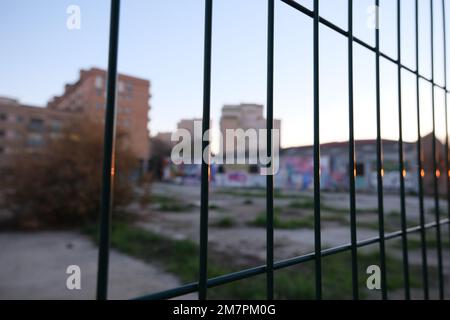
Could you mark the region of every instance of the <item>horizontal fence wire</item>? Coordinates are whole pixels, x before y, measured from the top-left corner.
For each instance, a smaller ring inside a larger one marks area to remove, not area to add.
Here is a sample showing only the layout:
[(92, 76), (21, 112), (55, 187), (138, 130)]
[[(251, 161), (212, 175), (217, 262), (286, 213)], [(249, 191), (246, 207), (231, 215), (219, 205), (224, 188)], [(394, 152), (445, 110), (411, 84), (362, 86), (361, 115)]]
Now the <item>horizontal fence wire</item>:
[[(427, 77), (421, 74), (419, 74), (418, 69), (414, 70), (407, 66), (399, 62), (397, 58), (394, 58), (380, 51), (379, 56), (395, 64), (400, 64), (401, 68), (408, 71), (413, 74), (418, 74), (419, 78), (434, 85), (436, 87), (449, 92), (445, 86), (435, 83), (433, 79)], [(293, 0), (278, 0), (288, 5), (309, 17), (314, 18), (314, 11), (309, 9), (308, 8)], [(341, 35), (347, 37), (349, 36), (349, 32), (345, 30), (333, 23), (323, 17), (319, 17), (319, 22), (323, 25), (327, 27)], [(355, 36), (353, 36), (354, 42), (371, 51), (376, 54), (376, 47), (371, 45)]]

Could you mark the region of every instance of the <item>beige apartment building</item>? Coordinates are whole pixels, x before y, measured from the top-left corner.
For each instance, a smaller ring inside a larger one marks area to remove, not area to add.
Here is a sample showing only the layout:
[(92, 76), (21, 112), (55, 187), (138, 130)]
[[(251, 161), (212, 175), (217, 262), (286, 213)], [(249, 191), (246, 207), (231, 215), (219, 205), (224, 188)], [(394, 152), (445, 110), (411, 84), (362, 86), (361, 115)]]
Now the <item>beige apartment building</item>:
[[(223, 106), (220, 122), (220, 128), (223, 139), (222, 149), (225, 155), (236, 151), (234, 150), (227, 150), (226, 130), (231, 129), (235, 130), (240, 129), (246, 131), (249, 129), (254, 129), (258, 130), (267, 128), (266, 118), (264, 116), (264, 106), (259, 104), (250, 104), (244, 103), (237, 105), (227, 105)], [(281, 121), (277, 119), (274, 119), (273, 129), (281, 130)], [(246, 152), (250, 151), (247, 147)], [(233, 144), (236, 145), (236, 140)], [(263, 152), (266, 150), (260, 150)], [(280, 141), (278, 141), (279, 146)]]

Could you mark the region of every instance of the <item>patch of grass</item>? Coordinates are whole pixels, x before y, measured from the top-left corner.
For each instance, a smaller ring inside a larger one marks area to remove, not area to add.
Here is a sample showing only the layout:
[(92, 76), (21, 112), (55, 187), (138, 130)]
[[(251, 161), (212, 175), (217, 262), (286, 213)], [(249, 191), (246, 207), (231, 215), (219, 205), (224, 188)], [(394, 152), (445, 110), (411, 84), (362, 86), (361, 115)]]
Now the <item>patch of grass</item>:
[[(182, 282), (191, 282), (198, 278), (199, 261), (198, 256), (198, 246), (195, 242), (188, 240), (175, 240), (123, 223), (115, 223), (112, 228), (111, 237), (111, 246), (116, 249), (126, 254), (152, 264), (158, 263), (168, 272), (172, 273), (179, 277)], [(311, 261), (297, 266), (276, 271), (275, 276), (275, 299), (314, 299), (315, 295), (314, 282), (314, 265)], [(323, 289), (324, 297), (328, 299), (351, 299), (351, 277), (350, 268), (351, 260), (348, 252), (323, 258)], [(208, 299), (265, 299), (265, 276), (262, 275), (212, 288), (208, 292)], [(208, 263), (208, 274), (210, 278), (226, 274), (244, 268), (241, 266), (228, 264), (233, 261), (233, 257), (211, 250)], [(403, 277), (401, 261), (388, 255), (386, 256), (388, 290), (396, 290), (403, 288)], [(365, 283), (367, 276), (365, 272), (368, 265), (379, 264), (378, 253), (366, 254), (358, 253), (358, 259), (361, 294), (361, 298), (365, 297), (367, 290)], [(421, 276), (415, 266), (411, 266), (410, 281), (413, 288), (421, 285), (420, 280)], [(97, 242), (97, 226), (93, 225), (83, 230)]]
[[(350, 214), (350, 210), (349, 208), (335, 207), (328, 205), (324, 204), (322, 205), (321, 206), (322, 210), (337, 213)], [(378, 209), (376, 208), (356, 208), (356, 213), (359, 214), (377, 213)]]
[[(252, 198), (250, 197), (261, 198), (266, 198), (266, 191), (263, 189), (249, 189), (247, 190), (225, 189), (217, 191), (217, 193), (241, 197)], [(280, 189), (274, 189), (274, 198), (277, 199), (312, 199), (312, 197), (304, 194), (284, 194)]]
[(172, 197), (171, 197), (164, 195), (156, 194), (152, 194), (148, 196), (150, 198), (150, 202), (157, 203), (161, 203), (159, 204), (165, 203), (169, 203), (174, 201), (178, 201), (178, 200)]
[[(300, 200), (296, 200), (292, 202), (288, 205), (289, 208), (296, 209), (314, 209), (314, 207), (315, 203), (313, 198), (306, 198), (308, 199)], [(323, 211), (328, 211), (334, 213), (350, 213), (350, 209), (348, 208), (335, 207), (324, 203), (324, 201), (321, 201), (321, 205), (320, 206)], [(357, 209), (357, 213), (359, 214), (366, 213), (372, 213), (377, 212), (377, 208), (367, 208), (363, 209)]]
[(230, 228), (234, 227), (236, 223), (235, 222), (233, 218), (229, 217), (224, 217), (222, 218), (215, 223), (211, 225), (219, 228)]
[[(422, 243), (420, 239), (416, 239), (410, 238), (408, 240), (408, 250), (420, 250), (422, 247)], [(437, 241), (435, 237), (427, 237), (427, 239), (426, 246), (429, 250), (430, 248), (435, 249), (437, 248)], [(450, 248), (450, 241), (442, 236), (441, 241), (442, 248)], [(400, 241), (395, 243), (395, 247), (399, 249), (403, 248), (402, 247), (402, 243)]]
[(218, 212), (223, 212), (227, 211), (226, 209), (214, 203), (210, 203), (212, 204), (209, 204), (209, 209), (211, 210), (220, 211)]
[[(301, 218), (292, 219), (284, 219), (280, 217), (280, 211), (276, 208), (274, 211), (274, 219), (273, 223), (275, 229), (306, 229), (314, 227), (314, 216), (309, 216)], [(267, 224), (266, 216), (266, 212), (261, 212), (254, 220), (249, 223), (250, 225), (259, 227), (266, 228)]]
[(160, 211), (169, 212), (184, 212), (191, 209), (192, 207), (193, 206), (176, 203), (173, 203), (171, 204), (161, 204), (159, 208)]
[(349, 224), (349, 219), (346, 217), (342, 215), (322, 215), (321, 219), (322, 221), (333, 222), (338, 222), (341, 224), (345, 225)]
[(314, 204), (315, 204), (313, 199), (307, 199), (303, 200), (296, 200), (292, 202), (288, 205), (289, 208), (296, 209), (314, 209)]
[(158, 204), (159, 206), (158, 210), (166, 212), (182, 212), (189, 211), (193, 207), (192, 205), (181, 202), (179, 199), (163, 195), (155, 194), (154, 194), (150, 196), (152, 200), (151, 199), (152, 203)]
[(399, 211), (395, 210), (392, 210), (390, 211), (386, 214), (393, 218), (399, 218), (401, 217), (401, 213)]
[(220, 190), (216, 192), (219, 194), (230, 195), (234, 196), (245, 197), (249, 198), (252, 197), (266, 197), (266, 195), (265, 191), (261, 190), (251, 191), (253, 190), (242, 190), (230, 189), (226, 189), (224, 190)]
[[(183, 281), (191, 281), (197, 278), (198, 274), (198, 245), (194, 242), (190, 240), (176, 240), (168, 239), (162, 236), (143, 229), (122, 223), (113, 223), (110, 236), (111, 246), (115, 249), (149, 263), (160, 263), (166, 271), (176, 274)], [(86, 228), (84, 231), (93, 237), (98, 244), (97, 233), (97, 226)], [(216, 273), (222, 272), (219, 269)]]

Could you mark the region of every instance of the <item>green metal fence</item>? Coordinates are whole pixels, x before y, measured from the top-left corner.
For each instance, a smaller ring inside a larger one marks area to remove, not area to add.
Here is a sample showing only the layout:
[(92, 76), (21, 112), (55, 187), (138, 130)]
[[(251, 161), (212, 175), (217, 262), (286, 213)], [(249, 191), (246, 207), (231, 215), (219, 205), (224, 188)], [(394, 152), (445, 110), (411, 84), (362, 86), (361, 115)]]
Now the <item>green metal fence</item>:
[[(314, 125), (314, 233), (315, 249), (311, 253), (274, 262), (274, 180), (272, 175), (267, 175), (266, 196), (267, 222), (266, 233), (266, 264), (217, 277), (208, 279), (208, 240), (209, 164), (203, 161), (201, 169), (200, 250), (199, 281), (161, 292), (151, 293), (138, 299), (168, 299), (194, 292), (198, 292), (199, 299), (207, 299), (208, 288), (218, 286), (263, 274), (266, 276), (267, 299), (274, 299), (274, 271), (311, 261), (315, 262), (315, 277), (316, 299), (322, 299), (322, 258), (328, 256), (350, 251), (353, 297), (358, 300), (358, 263), (357, 252), (359, 248), (375, 244), (379, 245), (381, 277), (381, 290), (383, 300), (388, 298), (387, 292), (385, 242), (394, 239), (401, 239), (402, 247), (404, 287), (405, 298), (410, 300), (410, 288), (408, 250), (408, 234), (420, 233), (422, 264), (423, 294), (425, 299), (429, 299), (429, 286), (426, 231), (431, 229), (436, 231), (439, 298), (444, 300), (444, 281), (441, 227), (450, 226), (449, 219), (441, 217), (438, 188), (438, 166), (436, 157), (435, 88), (443, 89), (445, 93), (446, 148), (445, 163), (447, 174), (441, 176), (447, 180), (447, 205), (450, 209), (447, 98), (447, 63), (445, 0), (441, 0), (443, 25), (444, 85), (436, 83), (434, 77), (434, 0), (428, 0), (430, 7), (431, 35), (431, 79), (419, 73), (419, 24), (419, 0), (415, 0), (415, 44), (416, 66), (414, 70), (403, 64), (401, 58), (401, 23), (402, 1), (397, 0), (397, 57), (392, 57), (380, 51), (380, 28), (375, 28), (375, 47), (354, 36), (353, 31), (353, 0), (348, 0), (348, 27), (347, 31), (319, 15), (319, 0), (314, 0), (313, 11), (293, 0), (266, 0), (268, 5), (267, 56), (267, 102), (268, 156), (272, 154), (273, 103), (274, 81), (274, 21), (275, 1), (279, 1), (290, 7), (300, 15), (305, 15), (313, 19), (314, 85), (314, 116), (312, 120)], [(350, 223), (351, 243), (323, 250), (321, 241), (320, 130), (319, 71), (319, 29), (321, 24), (348, 39), (348, 67), (349, 165)], [(374, 53), (375, 57), (376, 88), (377, 162), (378, 236), (357, 242), (355, 191), (355, 159), (353, 69), (353, 49), (355, 43)], [(399, 165), (401, 212), (401, 230), (389, 233), (385, 232), (384, 225), (383, 176), (383, 160), (381, 130), (380, 69), (380, 57), (397, 65), (399, 136)], [(109, 245), (113, 181), (115, 120), (116, 106), (117, 62), (120, 8), (120, 0), (111, 0), (110, 42), (109, 50), (107, 100), (103, 172), (102, 205), (101, 212), (97, 294), (98, 299), (107, 299)], [(420, 210), (420, 225), (408, 228), (406, 221), (407, 213), (405, 201), (405, 191), (402, 116), (402, 69), (416, 76), (417, 126), (418, 130), (417, 151), (417, 175), (419, 183), (418, 197)], [(427, 81), (432, 86), (433, 138), (432, 148), (433, 156), (433, 191), (435, 222), (425, 224), (424, 195), (424, 187), (420, 116), (421, 107), (419, 81)], [(205, 0), (204, 64), (203, 103), (203, 133), (209, 130), (210, 116), (212, 26), (213, 0)], [(379, 8), (380, 0), (374, 0), (374, 4)], [(208, 147), (208, 142), (203, 141), (203, 148)]]

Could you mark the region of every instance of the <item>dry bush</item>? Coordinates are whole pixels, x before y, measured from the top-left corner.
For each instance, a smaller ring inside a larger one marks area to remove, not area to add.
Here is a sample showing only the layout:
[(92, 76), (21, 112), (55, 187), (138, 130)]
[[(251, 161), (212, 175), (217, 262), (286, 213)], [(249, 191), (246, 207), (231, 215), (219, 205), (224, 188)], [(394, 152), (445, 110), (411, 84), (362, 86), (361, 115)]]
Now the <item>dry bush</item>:
[[(14, 156), (7, 171), (7, 175), (2, 180), (3, 206), (13, 213), (13, 222), (15, 226), (20, 228), (55, 227), (62, 228), (80, 225), (97, 219), (99, 215), (100, 205), (103, 147), (103, 125), (84, 119), (77, 119), (67, 124), (57, 139), (49, 139), (44, 147), (35, 152), (27, 152), (25, 149)], [(136, 159), (126, 145), (126, 134), (118, 130), (116, 136), (116, 152), (114, 188), (114, 207), (125, 205), (132, 200), (132, 191), (130, 176), (137, 163)]]

